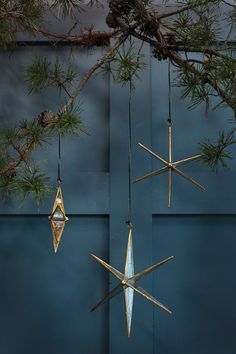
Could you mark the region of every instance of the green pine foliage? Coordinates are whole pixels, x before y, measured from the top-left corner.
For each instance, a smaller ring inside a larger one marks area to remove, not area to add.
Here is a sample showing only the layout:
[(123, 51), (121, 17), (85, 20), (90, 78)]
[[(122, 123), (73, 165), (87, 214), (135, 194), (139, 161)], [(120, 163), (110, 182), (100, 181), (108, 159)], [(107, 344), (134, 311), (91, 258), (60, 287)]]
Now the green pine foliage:
[[(44, 36), (57, 46), (61, 42), (67, 41), (73, 45), (79, 45), (90, 48), (98, 43), (113, 44), (119, 36), (120, 42), (104, 59), (100, 58), (83, 78), (79, 78), (77, 71), (70, 65), (60, 63), (58, 59), (51, 61), (46, 57), (35, 56), (31, 63), (26, 69), (24, 78), (28, 85), (28, 94), (39, 94), (50, 86), (64, 94), (59, 96), (57, 112), (50, 112), (47, 107), (35, 118), (27, 120), (23, 119), (13, 126), (0, 131), (0, 195), (5, 196), (15, 194), (19, 195), (22, 201), (31, 195), (38, 203), (50, 190), (48, 178), (40, 167), (32, 162), (31, 154), (37, 149), (44, 147), (50, 143), (51, 139), (59, 134), (63, 137), (69, 134), (79, 135), (85, 128), (81, 118), (82, 106), (78, 99), (79, 93), (96, 70), (100, 70), (104, 73), (109, 73), (117, 83), (124, 85), (131, 82), (132, 86), (141, 84), (137, 79), (144, 66), (142, 55), (143, 42), (150, 43), (153, 55), (158, 60), (170, 60), (175, 69), (176, 77), (174, 84), (181, 89), (183, 98), (191, 100), (187, 108), (192, 109), (202, 103), (206, 105), (206, 110), (227, 107), (232, 108), (232, 115), (236, 118), (236, 36), (236, 7), (231, 2), (218, 0), (179, 0), (173, 1), (163, 0), (162, 5), (156, 6), (152, 0), (109, 0), (106, 21), (110, 31), (100, 32), (95, 29), (89, 30), (77, 25), (76, 13), (90, 8), (86, 5), (98, 5), (100, 0), (92, 0), (85, 3), (83, 0), (31, 0), (33, 1), (17, 0), (10, 1), (0, 0), (0, 50), (14, 49), (17, 32), (21, 31), (27, 34)], [(221, 168), (227, 169), (228, 163), (232, 158), (230, 147), (236, 143), (234, 137), (235, 129), (231, 129), (228, 133), (220, 132), (217, 141), (206, 139), (200, 143), (199, 147), (203, 163), (216, 172)], [(73, 27), (63, 34), (50, 33), (50, 29), (43, 30), (43, 19), (47, 11), (52, 11), (55, 20), (64, 21), (69, 15), (75, 21)]]
[[(23, 119), (13, 126), (1, 130), (0, 135), (0, 149), (1, 153), (0, 164), (0, 194), (4, 197), (17, 194), (20, 199), (21, 205), (29, 196), (33, 197), (38, 206), (41, 201), (50, 191), (49, 177), (43, 171), (42, 166), (37, 166), (31, 161), (30, 156), (32, 152), (36, 149), (48, 146), (51, 139), (59, 134), (63, 137), (67, 135), (73, 134), (78, 136), (81, 132), (85, 132), (85, 127), (81, 119), (82, 109), (82, 103), (76, 105), (72, 104), (66, 109), (59, 110), (59, 113), (55, 114), (50, 111), (44, 111), (37, 117), (32, 120)], [(42, 58), (36, 56), (31, 64), (26, 68), (25, 79), (29, 87), (28, 94), (38, 94), (44, 89), (50, 86), (56, 87), (60, 92), (62, 88), (69, 98), (72, 97), (68, 90), (73, 84), (77, 77), (77, 73), (69, 65), (65, 70), (57, 59), (53, 65), (46, 57)]]
[(196, 46), (207, 46), (213, 44), (217, 39), (217, 29), (215, 28), (217, 21), (217, 16), (211, 8), (207, 7), (203, 7), (198, 10), (196, 9), (193, 13), (189, 12), (185, 13), (179, 15), (175, 21), (174, 20), (173, 26), (177, 31), (178, 39), (182, 41), (185, 45)]
[(21, 204), (31, 195), (35, 201), (37, 205), (40, 205), (41, 201), (53, 190), (49, 184), (49, 177), (44, 174), (40, 170), (36, 165), (31, 168), (23, 168), (15, 179), (15, 187), (20, 198)]
[(49, 182), (49, 177), (44, 174), (40, 170), (37, 166), (30, 167), (32, 168), (25, 167), (20, 170), (17, 175), (9, 179), (4, 177), (0, 179), (0, 194), (2, 199), (6, 199), (13, 195), (17, 196), (21, 207), (27, 198), (32, 197), (38, 207), (44, 198), (48, 196), (52, 189)]
[(31, 1), (25, 0), (16, 0), (12, 1), (0, 0), (0, 49), (6, 50), (15, 43), (16, 35), (18, 31), (24, 31), (32, 33), (32, 28), (37, 28), (42, 22), (43, 18), (43, 14), (45, 10), (45, 5), (44, 1), (32, 0)]
[(110, 74), (115, 82), (120, 83), (124, 85), (131, 82), (133, 86), (135, 78), (139, 78), (139, 73), (145, 66), (144, 62), (142, 61), (142, 57), (141, 50), (136, 51), (133, 43), (129, 43), (128, 48), (122, 47), (116, 54), (112, 59), (113, 65), (107, 64), (103, 66), (102, 71), (103, 74)]
[(57, 59), (53, 64), (49, 61), (47, 57), (42, 58), (38, 55), (36, 55), (33, 60), (31, 64), (26, 68), (25, 75), (25, 80), (28, 84), (28, 91), (31, 95), (31, 93), (40, 93), (44, 89), (50, 86), (59, 88), (64, 89), (67, 93), (67, 89), (74, 83), (77, 78), (77, 74), (75, 70), (70, 66), (65, 70)]
[(15, 195), (19, 195), (17, 185), (15, 182), (15, 178), (13, 177), (10, 178), (1, 176), (0, 181), (0, 197), (1, 201), (5, 201), (15, 194)]
[[(62, 17), (72, 16), (73, 17), (78, 10), (80, 12), (85, 10), (85, 5), (84, 7), (85, 2), (82, 0), (55, 0), (51, 2), (51, 8), (56, 8), (58, 12), (59, 15), (62, 14)], [(89, 0), (91, 1), (87, 1), (86, 4), (87, 6), (91, 6), (98, 5), (103, 6), (103, 4), (101, 1), (97, 0)]]
[(188, 106), (189, 109), (193, 109), (200, 104), (203, 103), (206, 105), (206, 111), (208, 110), (210, 103), (210, 96), (214, 95), (214, 91), (212, 87), (206, 82), (206, 76), (205, 71), (201, 65), (196, 66), (198, 70), (191, 72), (185, 67), (179, 67), (176, 71), (176, 76), (174, 82), (174, 86), (180, 87), (182, 94), (182, 98), (190, 98), (190, 103)]
[(81, 10), (81, 7), (82, 1), (78, 0), (54, 0), (52, 3), (52, 8), (56, 8), (60, 11), (62, 11), (62, 15), (65, 17), (68, 15), (72, 15), (75, 11), (76, 10)]
[(32, 150), (36, 148), (41, 147), (47, 142), (47, 135), (44, 130), (42, 126), (40, 126), (36, 120), (31, 121), (25, 120), (23, 120), (19, 122), (19, 129), (22, 133), (25, 143), (30, 142), (30, 143)]
[(116, 66), (116, 70), (114, 76), (115, 80), (121, 83), (126, 83), (133, 80), (136, 76), (138, 78), (139, 71), (143, 69), (144, 65), (142, 61), (142, 55), (138, 52), (137, 54), (135, 50), (134, 51), (134, 46), (131, 44), (127, 51), (123, 48), (122, 52), (120, 51), (119, 51), (117, 56), (115, 57), (113, 61), (115, 62)]
[(227, 149), (232, 145), (236, 143), (234, 136), (235, 132), (236, 132), (236, 128), (232, 128), (226, 135), (224, 131), (219, 133), (218, 141), (214, 143), (207, 139), (200, 143), (200, 152), (202, 155), (201, 159), (205, 165), (209, 166), (213, 171), (218, 172), (221, 167), (224, 169), (228, 169), (228, 160), (232, 160), (232, 153)]
[[(41, 202), (51, 191), (51, 187), (49, 182), (49, 178), (44, 172), (40, 171), (40, 168), (35, 165), (31, 165), (28, 163), (18, 168), (17, 173), (15, 169), (10, 176), (2, 174), (0, 176), (0, 199), (5, 200), (12, 196), (17, 196), (21, 206), (24, 202), (31, 195), (38, 207)], [(12, 160), (5, 146), (1, 144), (0, 147), (1, 152), (2, 152), (0, 160), (0, 169), (2, 172), (7, 164), (11, 163)], [(10, 149), (8, 145), (8, 151)], [(7, 141), (5, 139), (5, 144)]]
[(58, 120), (56, 124), (54, 129), (55, 129), (59, 132), (61, 136), (64, 136), (70, 134), (76, 135), (80, 135), (81, 132), (86, 132), (86, 129), (84, 123), (82, 122), (81, 115), (83, 110), (82, 109), (82, 104), (78, 104), (77, 106), (73, 106), (66, 110), (62, 113), (58, 115)]
[(236, 113), (236, 60), (233, 53), (230, 50), (227, 57), (215, 58), (210, 59), (211, 63), (210, 62), (211, 67), (208, 73), (209, 77), (216, 82), (219, 87), (224, 91), (231, 103), (231, 106)]
[[(1, 130), (0, 135), (0, 196), (5, 199), (12, 195), (17, 195), (21, 205), (31, 195), (38, 206), (51, 190), (48, 176), (44, 173), (42, 165), (36, 166), (31, 160), (29, 154), (39, 148), (48, 147), (50, 141), (53, 137), (57, 137), (60, 132), (61, 137), (71, 134), (78, 135), (82, 132), (85, 132), (85, 127), (81, 119), (82, 108), (80, 104), (67, 110), (57, 115), (53, 115), (51, 111), (46, 111), (33, 120), (24, 120), (20, 121), (15, 125)], [(53, 120), (53, 124), (49, 123)]]

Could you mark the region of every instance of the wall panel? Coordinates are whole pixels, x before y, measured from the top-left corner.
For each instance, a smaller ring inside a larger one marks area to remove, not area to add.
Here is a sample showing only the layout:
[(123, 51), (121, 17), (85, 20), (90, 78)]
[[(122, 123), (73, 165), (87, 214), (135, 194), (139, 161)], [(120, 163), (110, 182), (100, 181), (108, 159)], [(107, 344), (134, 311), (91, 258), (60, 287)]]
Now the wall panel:
[(2, 216), (0, 220), (1, 226), (0, 252), (0, 278), (1, 282), (0, 305), (0, 329), (1, 335), (0, 352), (5, 354), (48, 353), (67, 354), (88, 353), (105, 354), (108, 349), (108, 306), (105, 306), (95, 314), (91, 314), (89, 310), (108, 289), (108, 276), (106, 272), (101, 272), (90, 256), (91, 251), (104, 259), (108, 259), (108, 218), (100, 216), (71, 217), (69, 222), (66, 226), (57, 255), (54, 254), (51, 239), (49, 235), (49, 224), (45, 217), (27, 216)]
[(236, 283), (233, 270), (236, 266), (235, 252), (236, 246), (236, 215), (167, 215), (159, 216), (155, 215), (153, 219), (153, 257), (158, 260), (170, 255), (174, 255), (175, 259), (158, 270), (154, 275), (155, 293), (158, 298), (173, 310), (171, 317), (159, 311), (155, 311), (155, 333), (157, 340), (155, 354), (170, 354), (174, 352), (178, 354), (186, 353), (191, 354), (219, 354), (223, 353), (234, 354), (236, 349), (235, 334), (236, 309), (234, 305), (235, 301)]

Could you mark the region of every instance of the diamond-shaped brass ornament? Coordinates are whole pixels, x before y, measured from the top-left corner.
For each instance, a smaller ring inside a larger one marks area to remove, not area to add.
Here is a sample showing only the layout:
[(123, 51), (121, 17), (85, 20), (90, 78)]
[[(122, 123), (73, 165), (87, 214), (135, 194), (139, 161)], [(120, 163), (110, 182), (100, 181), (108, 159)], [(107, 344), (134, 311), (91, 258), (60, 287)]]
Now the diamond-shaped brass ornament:
[(104, 267), (108, 270), (119, 280), (119, 284), (115, 287), (103, 298), (91, 309), (91, 312), (94, 311), (101, 305), (112, 298), (117, 295), (123, 290), (124, 295), (125, 313), (127, 333), (127, 336), (130, 337), (131, 331), (131, 327), (133, 308), (133, 300), (135, 292), (139, 294), (154, 304), (170, 314), (172, 312), (155, 298), (142, 288), (136, 284), (137, 280), (138, 280), (144, 275), (149, 273), (158, 267), (173, 259), (173, 256), (167, 258), (147, 268), (141, 272), (135, 274), (134, 271), (133, 248), (132, 237), (132, 230), (130, 227), (128, 235), (128, 240), (126, 254), (126, 258), (124, 270), (124, 273), (119, 272), (119, 271), (102, 260), (93, 254), (92, 257), (100, 263)]
[(58, 248), (66, 222), (68, 221), (68, 219), (65, 214), (65, 212), (62, 193), (61, 183), (59, 183), (57, 190), (55, 199), (51, 215), (48, 218), (51, 223), (52, 235), (54, 249), (55, 253), (57, 252)]
[(134, 180), (133, 183), (139, 182), (147, 178), (161, 174), (168, 171), (168, 206), (170, 209), (171, 201), (172, 179), (172, 175), (174, 172), (204, 191), (206, 189), (203, 186), (191, 177), (181, 171), (177, 166), (182, 165), (201, 158), (200, 154), (185, 158), (175, 162), (173, 162), (172, 157), (172, 127), (173, 126), (169, 125), (168, 130), (168, 147), (169, 153), (168, 160), (164, 159), (156, 153), (144, 145), (139, 142), (139, 146), (150, 154), (155, 157), (164, 164), (164, 167), (153, 171), (142, 176)]

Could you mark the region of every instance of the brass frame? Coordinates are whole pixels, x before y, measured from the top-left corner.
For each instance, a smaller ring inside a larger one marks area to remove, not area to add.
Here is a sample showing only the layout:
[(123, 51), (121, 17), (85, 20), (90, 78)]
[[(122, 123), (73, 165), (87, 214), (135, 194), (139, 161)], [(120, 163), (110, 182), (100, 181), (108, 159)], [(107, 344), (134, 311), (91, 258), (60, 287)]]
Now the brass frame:
[(122, 273), (95, 255), (91, 254), (91, 256), (110, 272), (119, 280), (119, 284), (115, 287), (98, 302), (91, 310), (91, 312), (95, 311), (99, 307), (107, 301), (117, 295), (123, 290), (124, 297), (125, 313), (126, 326), (127, 332), (127, 336), (130, 337), (131, 333), (131, 327), (133, 308), (133, 300), (135, 292), (139, 294), (155, 305), (159, 307), (163, 310), (170, 314), (172, 314), (170, 310), (145, 290), (139, 286), (136, 285), (136, 281), (140, 279), (142, 276), (147, 274), (174, 258), (173, 256), (167, 258), (147, 268), (141, 272), (134, 274), (133, 244), (132, 243), (132, 229), (129, 229), (127, 246), (126, 253), (126, 258), (124, 270), (124, 273)]
[(191, 177), (179, 170), (176, 166), (188, 163), (189, 162), (199, 159), (202, 155), (200, 154), (196, 155), (174, 162), (172, 160), (173, 151), (172, 148), (172, 127), (173, 126), (169, 125), (168, 130), (168, 162), (156, 153), (144, 145), (140, 143), (139, 144), (140, 147), (156, 158), (164, 164), (165, 166), (159, 169), (155, 170), (140, 177), (134, 180), (133, 183), (137, 183), (147, 178), (158, 175), (164, 172), (168, 172), (168, 194), (167, 198), (168, 202), (168, 206), (170, 209), (171, 203), (172, 178), (173, 171), (174, 172), (181, 176), (199, 188), (205, 191), (205, 187), (203, 186)]
[[(62, 235), (64, 230), (65, 224), (68, 220), (68, 218), (65, 213), (64, 203), (63, 200), (61, 184), (59, 182), (58, 186), (54, 202), (51, 215), (48, 218), (51, 224), (52, 233), (52, 237), (55, 254), (57, 252)], [(59, 207), (64, 217), (64, 219), (61, 230), (60, 230), (59, 234), (57, 233), (56, 232), (56, 221), (53, 221), (53, 215), (55, 211), (58, 207)]]

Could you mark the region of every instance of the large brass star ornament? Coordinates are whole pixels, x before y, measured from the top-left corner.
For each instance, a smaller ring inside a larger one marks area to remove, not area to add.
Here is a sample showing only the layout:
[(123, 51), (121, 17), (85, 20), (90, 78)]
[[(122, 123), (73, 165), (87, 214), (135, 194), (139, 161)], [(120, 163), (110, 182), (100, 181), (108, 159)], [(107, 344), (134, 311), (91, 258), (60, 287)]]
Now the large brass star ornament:
[(171, 203), (172, 176), (173, 171), (198, 187), (199, 188), (203, 190), (205, 190), (205, 189), (202, 185), (192, 178), (178, 169), (177, 166), (185, 164), (194, 160), (198, 160), (201, 156), (200, 154), (190, 157), (174, 162), (173, 163), (172, 156), (172, 127), (173, 126), (169, 125), (168, 130), (168, 143), (169, 157), (168, 161), (167, 161), (153, 151), (147, 147), (140, 143), (138, 145), (150, 154), (155, 157), (165, 165), (161, 168), (153, 171), (142, 176), (138, 178), (133, 181), (135, 183), (139, 182), (147, 178), (161, 174), (168, 171), (168, 207), (170, 207)]
[(125, 313), (127, 333), (128, 337), (130, 337), (131, 331), (131, 327), (133, 308), (133, 300), (135, 292), (139, 294), (151, 302), (170, 314), (172, 312), (155, 298), (142, 288), (135, 283), (144, 275), (149, 273), (158, 267), (171, 260), (173, 256), (167, 258), (149, 267), (143, 271), (135, 274), (134, 271), (133, 248), (132, 239), (132, 229), (129, 229), (125, 265), (124, 269), (124, 273), (122, 273), (93, 254), (92, 257), (108, 270), (119, 280), (119, 284), (115, 287), (91, 309), (91, 312), (94, 311), (101, 305), (118, 294), (123, 290), (124, 295)]
[(48, 218), (51, 224), (52, 234), (53, 244), (55, 253), (57, 252), (58, 248), (66, 222), (68, 221), (68, 217), (66, 217), (65, 212), (62, 193), (61, 184), (59, 182), (58, 186), (54, 203), (51, 214)]

